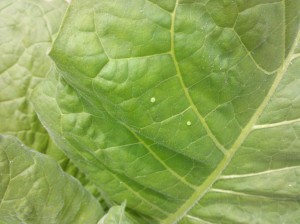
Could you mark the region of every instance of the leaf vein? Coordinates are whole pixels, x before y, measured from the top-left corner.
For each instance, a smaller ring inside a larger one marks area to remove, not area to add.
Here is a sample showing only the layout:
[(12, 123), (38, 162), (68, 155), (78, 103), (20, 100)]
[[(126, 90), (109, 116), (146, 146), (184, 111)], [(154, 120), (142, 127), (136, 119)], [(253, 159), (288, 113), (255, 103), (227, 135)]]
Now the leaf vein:
[(171, 53), (172, 59), (174, 63), (177, 75), (180, 82), (181, 86), (188, 101), (191, 106), (191, 107), (205, 129), (208, 135), (212, 140), (214, 143), (223, 154), (226, 154), (227, 151), (225, 147), (220, 143), (216, 137), (212, 132), (206, 122), (202, 115), (200, 114), (198, 109), (195, 104), (190, 95), (188, 89), (185, 84), (183, 80), (182, 74), (176, 57), (175, 54), (175, 19), (176, 11), (180, 0), (176, 0), (176, 2), (174, 10), (172, 14), (171, 31), (170, 29), (171, 37)]
[(217, 167), (206, 180), (203, 184), (199, 186), (197, 191), (174, 213), (173, 213), (161, 223), (173, 223), (179, 220), (198, 202), (202, 199), (205, 194), (209, 191), (211, 187), (220, 176), (230, 162), (236, 152), (242, 144), (249, 134), (268, 103), (275, 91), (288, 68), (289, 65), (293, 57), (293, 53), (295, 49), (300, 38), (300, 32), (299, 30), (294, 42), (290, 52), (288, 56), (278, 71), (274, 80), (273, 84), (269, 90), (266, 96), (248, 123), (244, 128), (239, 136), (231, 148)]

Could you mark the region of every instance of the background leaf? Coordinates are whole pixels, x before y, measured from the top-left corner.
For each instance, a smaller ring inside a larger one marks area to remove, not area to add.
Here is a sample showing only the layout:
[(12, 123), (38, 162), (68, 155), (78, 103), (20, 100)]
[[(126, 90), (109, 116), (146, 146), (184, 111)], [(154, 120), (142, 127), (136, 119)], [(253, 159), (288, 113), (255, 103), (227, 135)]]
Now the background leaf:
[(0, 173), (1, 177), (0, 182), (0, 223), (8, 223), (13, 224), (22, 223), (27, 224), (44, 223), (55, 224), (76, 223), (80, 224), (85, 223), (97, 223), (103, 214), (103, 210), (95, 198), (83, 188), (79, 182), (71, 176), (63, 172), (55, 160), (48, 156), (39, 153), (28, 148), (14, 137), (10, 136), (0, 135), (0, 162), (1, 166)]
[(48, 73), (52, 65), (51, 60), (47, 54), (54, 38), (57, 33), (65, 11), (67, 7), (67, 3), (63, 0), (54, 0), (50, 1), (38, 0), (6, 0), (0, 2), (0, 19), (1, 23), (0, 44), (0, 61), (1, 59), (0, 71), (0, 133), (8, 134), (16, 136), (26, 145), (38, 151), (51, 156), (59, 162), (63, 169), (80, 180), (83, 185), (102, 201), (99, 191), (85, 177), (69, 160), (61, 150), (54, 144), (41, 124), (33, 108), (29, 99), (32, 90)]
[(111, 207), (106, 215), (102, 217), (98, 224), (131, 224), (134, 223), (130, 221), (129, 218), (126, 217), (125, 212), (125, 207), (126, 203), (122, 203), (122, 205), (120, 206), (115, 206)]
[(17, 136), (23, 142), (27, 145), (41, 152), (52, 154), (59, 159), (63, 156), (49, 139), (49, 137), (47, 133), (40, 123), (29, 101), (29, 96), (32, 90), (47, 74), (51, 66), (51, 61), (46, 52), (51, 45), (54, 36), (57, 32), (67, 5), (65, 1), (61, 0), (47, 1), (34, 0), (30, 1), (14, 0), (7, 0), (0, 3), (1, 30), (0, 41), (0, 57), (1, 62), (0, 71), (0, 124), (0, 132)]

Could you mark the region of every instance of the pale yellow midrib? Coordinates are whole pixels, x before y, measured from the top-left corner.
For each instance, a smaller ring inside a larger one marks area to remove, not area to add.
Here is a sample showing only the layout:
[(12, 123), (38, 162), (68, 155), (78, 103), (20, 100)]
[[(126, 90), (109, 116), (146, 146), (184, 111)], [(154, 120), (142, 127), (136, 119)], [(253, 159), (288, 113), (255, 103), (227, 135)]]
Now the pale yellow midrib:
[[(293, 53), (294, 52), (298, 42), (300, 39), (300, 33), (299, 30), (289, 54), (276, 74), (276, 77), (272, 85), (263, 101), (254, 114), (248, 123), (243, 129), (241, 133), (233, 145), (228, 151), (220, 163), (203, 184), (199, 186), (197, 190), (191, 196), (176, 212), (170, 215), (160, 223), (165, 224), (175, 223), (181, 219), (209, 190), (214, 182), (218, 179), (221, 174), (230, 162), (235, 153), (241, 145), (252, 130), (252, 126), (253, 127), (263, 111), (274, 93), (287, 69), (294, 56)], [(176, 8), (178, 4), (178, 0), (176, 2)], [(176, 9), (175, 7), (174, 12), (175, 16)]]
[(261, 129), (265, 129), (270, 128), (283, 126), (296, 123), (299, 122), (300, 122), (300, 118), (296, 118), (298, 119), (289, 120), (273, 123), (268, 124), (264, 124), (254, 125), (252, 129), (254, 130)]
[(175, 66), (177, 77), (178, 75), (179, 81), (186, 97), (192, 109), (198, 118), (205, 129), (207, 133), (207, 134), (212, 140), (219, 150), (225, 155), (227, 151), (226, 148), (222, 145), (211, 131), (207, 124), (205, 120), (199, 112), (194, 103), (184, 83), (180, 69), (175, 55), (174, 31), (176, 10), (178, 5), (179, 0), (176, 0), (176, 2), (174, 10), (172, 14), (171, 27), (171, 31), (170, 29), (171, 35), (171, 49), (170, 53)]

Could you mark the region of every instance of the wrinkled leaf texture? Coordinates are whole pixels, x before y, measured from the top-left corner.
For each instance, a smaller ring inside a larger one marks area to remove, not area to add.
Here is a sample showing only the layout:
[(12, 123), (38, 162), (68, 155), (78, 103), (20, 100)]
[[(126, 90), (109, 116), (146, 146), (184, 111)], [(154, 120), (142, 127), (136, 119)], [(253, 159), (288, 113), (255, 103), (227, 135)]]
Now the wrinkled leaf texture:
[(58, 67), (52, 71), (51, 77), (36, 90), (33, 96), (35, 109), (54, 140), (80, 169), (84, 170), (90, 180), (102, 190), (110, 201), (120, 204), (126, 199), (128, 212), (144, 223), (297, 223), (300, 218), (299, 198), (300, 178), (300, 97), (300, 49), (299, 45), (300, 1), (286, 0), (224, 0), (115, 0), (73, 0), (69, 8), (50, 54)]
[(57, 160), (63, 169), (74, 176), (100, 200), (99, 192), (69, 160), (65, 155), (53, 142), (39, 120), (31, 104), (29, 97), (33, 88), (47, 75), (52, 65), (51, 60), (47, 54), (55, 35), (56, 35), (67, 5), (66, 1), (62, 0), (54, 0), (50, 1), (38, 0), (6, 0), (0, 2), (0, 19), (1, 23), (0, 46), (0, 125), (0, 133), (5, 134), (13, 135), (17, 137), (26, 145), (38, 151), (51, 156)]
[(5, 135), (0, 135), (0, 193), (0, 224), (35, 223), (64, 224), (69, 223), (79, 224), (86, 223), (96, 223), (103, 215), (103, 211), (97, 200), (82, 187), (78, 180), (63, 171), (54, 159), (49, 156), (30, 149), (20, 142), (16, 137)]
[(30, 103), (29, 96), (32, 90), (48, 73), (51, 66), (51, 61), (46, 52), (50, 47), (55, 34), (57, 33), (67, 5), (64, 0), (55, 0), (50, 2), (38, 0), (25, 1), (19, 0), (6, 0), (0, 2), (0, 19), (1, 23), (0, 46), (0, 58), (1, 62), (0, 69), (0, 132), (16, 136), (28, 146), (44, 153), (50, 154), (61, 162), (65, 159), (63, 155), (51, 141), (47, 133), (39, 121)]

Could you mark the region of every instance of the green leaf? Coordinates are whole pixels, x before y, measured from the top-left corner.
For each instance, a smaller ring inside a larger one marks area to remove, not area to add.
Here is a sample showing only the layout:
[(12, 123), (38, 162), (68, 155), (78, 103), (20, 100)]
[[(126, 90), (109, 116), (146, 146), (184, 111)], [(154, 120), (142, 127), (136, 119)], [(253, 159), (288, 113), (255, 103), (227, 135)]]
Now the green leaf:
[(0, 222), (12, 224), (23, 223), (29, 224), (44, 223), (55, 224), (76, 223), (80, 224), (85, 223), (97, 223), (103, 214), (103, 210), (99, 204), (81, 185), (76, 179), (62, 171), (62, 170), (55, 160), (48, 156), (32, 150), (27, 147), (14, 137), (10, 136), (0, 135), (0, 163), (1, 167), (0, 172)]
[(33, 94), (34, 105), (43, 123), (50, 132), (55, 142), (62, 147), (75, 164), (83, 170), (91, 181), (105, 192), (108, 199), (119, 204), (126, 199), (129, 213), (146, 217), (143, 223), (174, 223), (180, 220), (184, 223), (260, 223), (297, 223), (300, 218), (299, 197), (300, 187), (299, 176), (300, 168), (299, 75), (300, 61), (299, 52), (300, 2), (275, 0), (231, 1), (212, 0), (208, 1), (170, 1), (118, 0), (86, 1), (74, 0), (69, 8), (59, 34), (50, 53), (58, 68)]
[(29, 96), (32, 90), (47, 74), (51, 66), (51, 61), (46, 52), (50, 47), (54, 36), (57, 32), (67, 5), (64, 0), (55, 0), (51, 1), (35, 0), (28, 1), (20, 0), (5, 0), (0, 2), (0, 18), (1, 24), (0, 47), (0, 59), (1, 63), (0, 68), (0, 133), (11, 134), (16, 136), (28, 146), (45, 153), (50, 154), (58, 160), (62, 161), (66, 158), (49, 139), (49, 136), (39, 121), (35, 113), (29, 100)]
[(122, 205), (120, 206), (114, 206), (110, 208), (107, 214), (105, 214), (98, 223), (99, 224), (131, 224), (134, 222), (131, 222), (129, 218), (126, 217), (125, 212), (125, 207), (126, 203), (122, 203)]
[[(67, 5), (66, 0), (54, 0), (50, 1), (38, 0), (6, 0), (0, 2), (0, 18), (1, 24), (0, 47), (0, 129), (0, 133), (15, 135), (26, 145), (35, 149), (38, 151), (51, 156), (57, 160), (63, 169), (80, 180), (82, 184), (90, 188), (94, 188), (85, 177), (69, 160), (61, 150), (54, 144), (41, 124), (33, 108), (29, 99), (32, 90), (46, 75), (52, 66), (52, 62), (47, 54), (55, 35), (56, 35)], [(96, 195), (100, 193), (93, 189)]]

